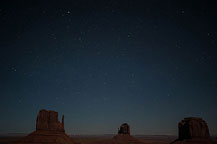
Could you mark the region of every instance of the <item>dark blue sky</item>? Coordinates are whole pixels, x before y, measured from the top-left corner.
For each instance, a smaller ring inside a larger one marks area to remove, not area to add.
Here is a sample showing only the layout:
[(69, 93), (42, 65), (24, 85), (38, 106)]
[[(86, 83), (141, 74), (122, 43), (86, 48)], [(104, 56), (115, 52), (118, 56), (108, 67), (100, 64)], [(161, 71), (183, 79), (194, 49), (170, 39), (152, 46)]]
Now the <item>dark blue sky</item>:
[(0, 1), (0, 94), (1, 98), (0, 105), (0, 133), (7, 133), (21, 132), (28, 133), (35, 129), (35, 122), (37, 114), (40, 109), (46, 109), (58, 111), (60, 115), (65, 114), (65, 128), (67, 133), (76, 134), (101, 134), (116, 133), (120, 124), (127, 122), (131, 125), (132, 134), (177, 134), (177, 123), (185, 117), (194, 116), (202, 117), (208, 124), (211, 134), (217, 134), (217, 35), (217, 2), (213, 0), (186, 1), (180, 0), (152, 0), (145, 2), (141, 0), (113, 0), (101, 1), (95, 0), (45, 1)]

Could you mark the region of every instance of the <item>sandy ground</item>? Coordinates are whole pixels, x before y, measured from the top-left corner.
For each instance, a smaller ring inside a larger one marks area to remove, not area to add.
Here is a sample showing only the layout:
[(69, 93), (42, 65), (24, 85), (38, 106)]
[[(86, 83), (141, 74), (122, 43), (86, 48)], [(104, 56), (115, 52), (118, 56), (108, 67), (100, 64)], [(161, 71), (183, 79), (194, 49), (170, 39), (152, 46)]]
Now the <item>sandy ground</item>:
[[(150, 144), (168, 144), (175, 140), (177, 138), (175, 137), (171, 137), (163, 136), (157, 137), (159, 136), (146, 136), (142, 137), (136, 137), (141, 143)], [(124, 142), (118, 142), (111, 139), (113, 138), (94, 137), (96, 138), (75, 138), (74, 140), (81, 143), (86, 144), (115, 144), (115, 143), (119, 144), (126, 143)]]
[[(111, 138), (114, 136), (71, 136), (74, 142), (84, 144), (133, 144), (135, 143), (127, 142), (129, 143), (125, 142), (115, 141), (115, 140)], [(174, 141), (177, 137), (175, 136), (133, 136), (141, 142), (141, 144), (169, 144)], [(14, 141), (16, 141), (23, 138), (23, 136), (0, 136), (0, 144), (8, 144)], [(212, 139), (217, 142), (217, 138), (216, 137)]]
[[(73, 141), (83, 144), (121, 144), (124, 142), (119, 142), (112, 139), (112, 136), (72, 136)], [(174, 136), (133, 136), (136, 138), (142, 143), (149, 144), (168, 144), (177, 138)], [(16, 141), (24, 137), (20, 136), (16, 136), (18, 137), (12, 136), (6, 136), (4, 137), (0, 137), (0, 144), (7, 144), (11, 142)], [(126, 143), (125, 141), (124, 143)]]

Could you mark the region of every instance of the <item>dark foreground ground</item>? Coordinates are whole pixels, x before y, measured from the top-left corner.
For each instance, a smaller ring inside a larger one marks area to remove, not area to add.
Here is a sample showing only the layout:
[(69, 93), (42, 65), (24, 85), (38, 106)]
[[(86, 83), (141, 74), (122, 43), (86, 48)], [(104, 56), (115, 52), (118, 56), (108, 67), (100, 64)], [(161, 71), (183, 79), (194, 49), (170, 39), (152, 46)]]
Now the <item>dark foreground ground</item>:
[[(176, 137), (174, 136), (133, 136), (136, 138), (141, 142), (143, 143), (143, 142), (147, 144), (168, 144), (176, 139)], [(112, 140), (112, 136), (108, 137), (110, 136), (97, 136), (99, 137), (95, 136), (97, 137), (85, 137), (81, 138), (77, 137), (74, 139), (78, 142), (80, 142), (84, 144), (111, 144), (116, 143)]]
[[(79, 143), (86, 144), (102, 144), (113, 143), (112, 140), (113, 135), (106, 135), (104, 136), (71, 136), (74, 141)], [(174, 136), (133, 136), (142, 142), (149, 144), (168, 144), (177, 138)], [(0, 144), (7, 144), (11, 142), (16, 141), (23, 138), (23, 136), (4, 136), (0, 137)]]
[[(72, 136), (70, 137), (74, 140), (73, 141), (83, 144), (107, 144), (114, 143), (112, 139), (113, 135), (105, 135), (101, 136)], [(174, 136), (145, 136), (142, 135), (138, 136), (133, 136), (143, 143), (148, 144), (168, 144), (175, 140), (178, 137)], [(0, 144), (6, 144), (10, 143), (14, 141), (16, 141), (23, 138), (23, 136), (1, 136), (0, 139)]]

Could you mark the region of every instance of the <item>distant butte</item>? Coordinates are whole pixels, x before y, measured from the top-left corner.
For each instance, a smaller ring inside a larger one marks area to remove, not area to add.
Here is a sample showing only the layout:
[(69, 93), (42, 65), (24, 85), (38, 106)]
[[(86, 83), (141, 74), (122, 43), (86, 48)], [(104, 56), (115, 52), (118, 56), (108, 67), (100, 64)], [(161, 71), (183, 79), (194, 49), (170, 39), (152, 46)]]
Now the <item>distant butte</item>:
[(118, 134), (112, 138), (114, 139), (112, 140), (115, 140), (115, 143), (125, 143), (135, 144), (139, 144), (143, 143), (141, 142), (137, 139), (130, 135), (130, 128), (129, 124), (125, 123), (123, 124), (122, 124), (118, 130)]
[(62, 120), (61, 124), (58, 120), (58, 112), (53, 111), (49, 111), (42, 109), (44, 110), (40, 110), (40, 112), (38, 114), (36, 122), (36, 131), (44, 131), (42, 130), (50, 131), (61, 132), (65, 132), (64, 127), (64, 115), (62, 116)]
[(179, 135), (178, 139), (175, 141), (171, 143), (175, 144), (217, 144), (213, 141), (211, 139), (209, 133), (209, 129), (207, 123), (201, 118), (193, 117), (189, 117), (187, 118), (183, 118), (185, 119), (178, 123)]
[(64, 116), (62, 116), (62, 122), (59, 122), (58, 119), (58, 112), (52, 111), (48, 111), (43, 109), (39, 111), (36, 122), (36, 131), (33, 132), (19, 141), (13, 143), (16, 144), (39, 144), (75, 144), (68, 135), (65, 134), (64, 125)]
[(126, 134), (130, 135), (130, 126), (126, 123), (122, 124), (120, 127), (120, 129), (118, 129), (118, 134)]

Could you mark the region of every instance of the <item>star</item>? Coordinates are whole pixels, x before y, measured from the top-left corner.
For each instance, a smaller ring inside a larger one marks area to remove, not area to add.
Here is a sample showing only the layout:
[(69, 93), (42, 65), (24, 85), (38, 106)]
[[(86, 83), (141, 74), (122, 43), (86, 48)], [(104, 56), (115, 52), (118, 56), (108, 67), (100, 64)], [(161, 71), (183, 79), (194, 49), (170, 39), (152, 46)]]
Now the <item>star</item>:
[(99, 51), (98, 50), (97, 55), (101, 55), (101, 51)]
[(17, 69), (13, 67), (10, 69), (15, 72), (17, 71)]
[(22, 103), (22, 100), (20, 99), (19, 98), (18, 103)]
[(80, 36), (78, 39), (81, 43), (82, 39)]
[(181, 13), (184, 14), (186, 12), (183, 10), (181, 10)]

